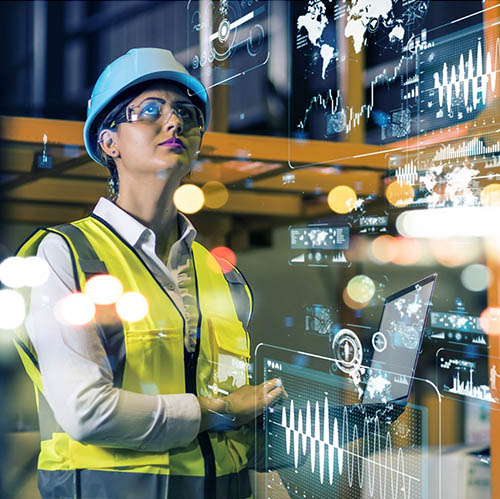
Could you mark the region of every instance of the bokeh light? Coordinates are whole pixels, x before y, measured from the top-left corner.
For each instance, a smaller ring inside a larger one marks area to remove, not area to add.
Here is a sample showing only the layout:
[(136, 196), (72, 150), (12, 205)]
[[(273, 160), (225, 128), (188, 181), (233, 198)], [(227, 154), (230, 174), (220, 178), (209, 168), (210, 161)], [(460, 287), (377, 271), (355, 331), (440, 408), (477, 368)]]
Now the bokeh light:
[(343, 291), (342, 295), (344, 303), (350, 308), (356, 310), (362, 309), (366, 307), (368, 304), (367, 302), (363, 303), (360, 303), (353, 300), (352, 299), (349, 295), (346, 287)]
[(362, 261), (366, 258), (372, 243), (371, 239), (367, 237), (356, 235), (351, 235), (349, 243), (349, 248), (345, 250), (345, 255), (348, 261), (356, 262), (357, 261)]
[(500, 335), (500, 308), (496, 307), (488, 307), (481, 313), (480, 318), (480, 325), (484, 332), (490, 335)]
[(147, 315), (149, 308), (147, 300), (141, 293), (135, 292), (127, 292), (120, 297), (116, 304), (116, 310), (119, 317), (123, 320), (129, 322), (136, 322), (142, 319)]
[(357, 195), (355, 190), (348, 186), (343, 185), (334, 187), (329, 193), (327, 200), (329, 206), (331, 210), (337, 213), (342, 214), (346, 214), (353, 210), (354, 207), (357, 200)]
[(77, 292), (69, 295), (59, 302), (56, 307), (56, 316), (60, 321), (73, 326), (81, 326), (89, 323), (95, 315), (95, 306), (91, 299), (83, 293)]
[(395, 238), (389, 235), (382, 235), (373, 240), (371, 245), (370, 252), (374, 259), (376, 263), (387, 263), (392, 261), (396, 258), (398, 253), (398, 249), (397, 242)]
[(26, 276), (25, 271), (25, 262), (23, 258), (16, 256), (15, 256), (4, 259), (0, 265), (0, 281), (6, 286), (13, 288), (17, 288), (21, 287), (25, 285)]
[(174, 204), (179, 211), (188, 214), (192, 214), (201, 210), (204, 204), (205, 200), (204, 194), (201, 188), (193, 184), (184, 184), (177, 188), (174, 194), (173, 199)]
[(474, 292), (478, 292), (486, 290), (489, 284), (490, 280), (490, 274), (488, 269), (485, 265), (479, 264), (472, 264), (464, 268), (461, 274), (461, 281), (464, 287), (469, 290)]
[(455, 237), (486, 237), (498, 235), (498, 221), (500, 217), (500, 207), (466, 206), (458, 206), (445, 208), (434, 208), (411, 210), (401, 213), (396, 220), (396, 228), (401, 235), (408, 237), (441, 239)]
[(386, 189), (386, 197), (389, 202), (394, 206), (400, 208), (406, 207), (413, 202), (414, 198), (414, 191), (413, 187), (409, 184), (404, 183), (400, 183), (397, 181), (393, 181)]
[(370, 277), (361, 274), (354, 277), (348, 282), (346, 289), (348, 296), (354, 301), (358, 303), (365, 304), (370, 302), (373, 297), (375, 293), (376, 287), (373, 281)]
[(429, 240), (429, 246), (434, 257), (441, 265), (448, 267), (453, 267), (462, 266), (477, 258), (479, 252), (479, 248), (475, 240), (461, 238), (450, 238), (446, 239), (433, 239)]
[(493, 183), (486, 186), (481, 192), (480, 198), (482, 206), (500, 207), (500, 184), (496, 183)]
[(45, 259), (35, 256), (31, 256), (24, 259), (24, 286), (37, 287), (42, 285), (48, 280), (50, 273), (50, 269), (49, 265)]
[[(211, 254), (217, 261), (222, 269), (224, 273), (230, 272), (237, 262), (237, 258), (234, 252), (229, 248), (224, 246), (220, 246), (211, 250)], [(215, 271), (218, 271), (218, 269), (211, 269)]]
[(422, 245), (420, 241), (416, 239), (399, 237), (395, 238), (396, 242), (397, 254), (395, 258), (393, 258), (392, 262), (398, 265), (412, 265), (417, 263), (420, 259), (422, 255)]
[(25, 317), (25, 304), (22, 295), (17, 291), (6, 289), (0, 290), (0, 329), (14, 329), (21, 325)]
[(120, 297), (123, 293), (123, 287), (118, 278), (108, 274), (101, 274), (93, 277), (87, 281), (84, 292), (96, 305), (108, 305), (117, 302)]
[(204, 202), (206, 207), (214, 209), (220, 208), (226, 204), (229, 197), (229, 193), (225, 185), (220, 182), (216, 181), (210, 181), (203, 185), (202, 189), (204, 196)]

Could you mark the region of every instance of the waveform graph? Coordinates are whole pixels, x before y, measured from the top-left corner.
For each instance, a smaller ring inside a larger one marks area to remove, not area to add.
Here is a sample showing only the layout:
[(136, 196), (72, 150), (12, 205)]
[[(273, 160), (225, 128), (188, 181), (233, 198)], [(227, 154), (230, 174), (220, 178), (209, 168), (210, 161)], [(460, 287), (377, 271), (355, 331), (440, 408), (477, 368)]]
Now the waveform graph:
[(455, 125), (462, 122), (472, 121), (481, 116), (481, 120), (472, 126), (477, 127), (497, 123), (494, 109), (487, 113), (488, 107), (498, 96), (500, 61), (500, 40), (494, 29), (485, 27), (481, 24), (475, 28), (453, 34), (435, 41), (435, 45), (421, 52), (418, 62), (419, 75), (420, 123), (419, 127), (421, 133)]
[[(360, 403), (356, 393), (345, 389), (345, 384), (338, 382), (339, 376), (326, 375), (320, 382), (320, 377), (303, 368), (292, 373), (282, 365), (279, 373), (289, 397), (285, 402), (272, 408), (265, 416), (266, 456), (270, 469), (277, 468), (290, 497), (310, 498), (355, 497), (398, 499), (408, 499), (426, 497), (426, 463), (427, 415), (425, 409), (409, 405), (399, 420), (393, 415), (394, 408), (390, 404), (377, 412), (368, 412), (355, 404)], [(275, 374), (268, 372), (269, 378)]]

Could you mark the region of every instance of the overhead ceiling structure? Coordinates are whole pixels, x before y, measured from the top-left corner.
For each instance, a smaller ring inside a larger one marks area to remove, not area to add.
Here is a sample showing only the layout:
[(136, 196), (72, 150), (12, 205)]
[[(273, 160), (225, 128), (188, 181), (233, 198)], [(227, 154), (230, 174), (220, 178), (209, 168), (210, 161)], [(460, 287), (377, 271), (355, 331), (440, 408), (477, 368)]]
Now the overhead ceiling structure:
[[(362, 197), (371, 194), (380, 195), (388, 161), (386, 148), (371, 145), (314, 141), (296, 141), (291, 149), (289, 139), (281, 138), (206, 132), (200, 156), (188, 182), (203, 186), (207, 181), (216, 180), (228, 187), (229, 195), (227, 203), (219, 209), (204, 208), (203, 212), (215, 212), (245, 216), (255, 215), (300, 218), (309, 218), (330, 213), (325, 197), (332, 188), (340, 184), (352, 186)], [(107, 170), (94, 163), (87, 154), (83, 142), (83, 122), (16, 117), (0, 117), (0, 158), (2, 171), (1, 194), (3, 202), (3, 217), (5, 221), (50, 224), (80, 218), (87, 215), (100, 196), (106, 196)], [(46, 136), (46, 153), (52, 162), (51, 167), (42, 169), (35, 167), (44, 150), (44, 136)], [(312, 162), (320, 166), (299, 168)], [(288, 162), (299, 167), (291, 170)]]

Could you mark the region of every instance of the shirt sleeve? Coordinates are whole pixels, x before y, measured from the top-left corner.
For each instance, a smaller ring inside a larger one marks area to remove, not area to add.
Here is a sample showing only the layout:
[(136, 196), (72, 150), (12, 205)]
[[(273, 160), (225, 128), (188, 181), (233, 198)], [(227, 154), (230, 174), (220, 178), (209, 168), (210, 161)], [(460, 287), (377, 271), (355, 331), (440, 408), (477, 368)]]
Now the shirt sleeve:
[(38, 355), (44, 393), (59, 425), (74, 439), (90, 444), (147, 451), (164, 451), (189, 444), (198, 435), (201, 418), (201, 408), (194, 394), (153, 395), (139, 394), (114, 387), (112, 369), (95, 325), (69, 326), (57, 320), (55, 312), (58, 302), (76, 290), (69, 249), (61, 236), (49, 233), (39, 245), (37, 255), (47, 261), (51, 270), (49, 279), (45, 284), (32, 290), (30, 307), (26, 321), (26, 329)]

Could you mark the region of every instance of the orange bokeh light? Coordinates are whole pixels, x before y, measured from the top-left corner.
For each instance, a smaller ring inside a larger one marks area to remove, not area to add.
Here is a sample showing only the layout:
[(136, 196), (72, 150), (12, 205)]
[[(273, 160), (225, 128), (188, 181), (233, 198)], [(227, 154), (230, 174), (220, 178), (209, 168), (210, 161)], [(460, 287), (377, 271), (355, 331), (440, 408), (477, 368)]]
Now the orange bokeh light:
[(389, 184), (386, 190), (386, 197), (391, 204), (396, 207), (401, 208), (405, 207), (412, 203), (414, 199), (414, 190), (412, 186), (408, 184), (404, 183), (399, 183), (397, 180)]
[(420, 241), (416, 239), (402, 237), (398, 236), (396, 239), (397, 251), (397, 256), (391, 261), (398, 265), (411, 265), (417, 263), (420, 259), (422, 255), (422, 246)]
[(371, 252), (373, 256), (378, 262), (387, 263), (393, 261), (397, 257), (398, 251), (397, 243), (395, 238), (389, 235), (381, 235), (374, 240), (371, 245)]
[(461, 240), (454, 238), (429, 240), (429, 245), (434, 258), (442, 265), (448, 267), (455, 267), (464, 265), (470, 261), (474, 260), (477, 257), (479, 249), (467, 240)]
[(500, 184), (496, 183), (493, 183), (486, 186), (482, 191), (480, 197), (482, 206), (496, 207), (500, 206)]
[(490, 335), (500, 335), (500, 307), (488, 307), (481, 313), (480, 318), (480, 325), (484, 332)]

